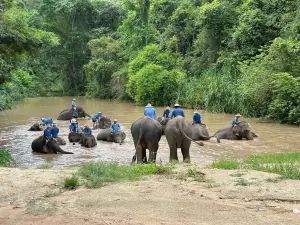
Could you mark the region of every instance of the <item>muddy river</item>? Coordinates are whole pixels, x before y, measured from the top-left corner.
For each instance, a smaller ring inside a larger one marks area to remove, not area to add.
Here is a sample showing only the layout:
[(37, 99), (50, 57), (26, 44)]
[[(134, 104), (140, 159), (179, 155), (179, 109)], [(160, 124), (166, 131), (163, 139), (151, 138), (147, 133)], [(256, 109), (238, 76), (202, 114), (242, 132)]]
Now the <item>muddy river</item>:
[[(61, 147), (65, 150), (74, 152), (74, 155), (45, 155), (32, 153), (31, 148), (31, 142), (44, 132), (37, 132), (27, 131), (33, 123), (38, 123), (41, 117), (51, 117), (55, 120), (59, 113), (64, 109), (70, 108), (72, 97), (52, 97), (50, 98), (42, 98), (26, 99), (18, 104), (14, 109), (0, 112), (0, 148), (4, 148), (10, 151), (16, 161), (18, 167), (36, 167), (47, 164), (52, 166), (59, 167), (76, 165), (85, 162), (97, 161), (116, 162), (123, 164), (129, 164), (135, 151), (130, 131), (130, 126), (135, 120), (143, 115), (144, 107), (137, 106), (133, 103), (127, 103), (123, 102), (91, 99), (86, 99), (82, 97), (77, 97), (77, 105), (82, 106), (91, 116), (99, 111), (112, 119), (117, 119), (121, 125), (121, 129), (124, 130), (127, 136), (123, 145), (112, 143), (99, 141), (96, 147), (89, 149), (82, 147), (77, 143), (74, 145), (70, 144), (67, 139), (69, 122), (56, 120), (57, 124), (60, 129), (60, 136), (67, 141), (67, 145)], [(242, 158), (248, 155), (260, 153), (273, 153), (294, 151), (298, 151), (300, 143), (300, 127), (288, 125), (282, 125), (254, 119), (243, 118), (241, 119), (250, 122), (252, 130), (260, 137), (252, 141), (237, 141), (221, 140), (221, 143), (217, 143), (215, 139), (205, 142), (205, 146), (201, 147), (192, 143), (191, 148), (191, 159), (193, 163), (202, 164), (210, 163), (215, 160), (225, 159)], [(202, 116), (202, 121), (208, 125), (210, 134), (212, 134), (221, 128), (229, 126), (234, 115), (209, 113), (205, 111), (200, 111)], [(169, 156), (169, 149), (164, 135), (160, 142), (160, 147), (157, 156), (157, 162), (167, 163)], [(79, 119), (79, 125), (82, 126), (86, 123), (92, 125), (91, 119)], [(186, 117), (192, 121), (193, 110), (185, 109)], [(156, 107), (157, 114), (162, 115), (164, 108), (160, 107)], [(97, 130), (94, 130), (92, 134), (97, 135)], [(181, 157), (180, 149), (178, 149), (179, 156)]]

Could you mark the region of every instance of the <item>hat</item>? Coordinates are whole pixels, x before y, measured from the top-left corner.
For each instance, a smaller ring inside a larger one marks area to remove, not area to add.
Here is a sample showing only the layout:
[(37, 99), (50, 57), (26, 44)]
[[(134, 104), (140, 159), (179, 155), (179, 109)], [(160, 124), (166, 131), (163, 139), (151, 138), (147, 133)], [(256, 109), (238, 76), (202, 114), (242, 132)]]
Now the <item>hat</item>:
[(73, 101), (76, 101), (75, 97), (74, 99), (73, 97)]
[(179, 107), (181, 106), (177, 103), (173, 106), (178, 107)]
[(149, 103), (144, 107), (149, 108), (153, 106)]
[(57, 125), (54, 121), (52, 124), (53, 125)]
[(117, 119), (114, 119), (114, 122), (117, 122)]
[(71, 122), (72, 123), (76, 123), (76, 119), (72, 119)]
[(47, 124), (46, 128), (51, 128), (51, 125), (49, 124)]
[(166, 109), (170, 109), (169, 105), (168, 107), (167, 105)]
[(236, 117), (241, 117), (241, 113), (240, 115), (239, 113), (234, 116)]
[(100, 111), (97, 113), (102, 114)]
[(86, 125), (85, 123), (84, 127), (88, 127), (87, 123)]
[(200, 112), (194, 111), (194, 114), (196, 114)]

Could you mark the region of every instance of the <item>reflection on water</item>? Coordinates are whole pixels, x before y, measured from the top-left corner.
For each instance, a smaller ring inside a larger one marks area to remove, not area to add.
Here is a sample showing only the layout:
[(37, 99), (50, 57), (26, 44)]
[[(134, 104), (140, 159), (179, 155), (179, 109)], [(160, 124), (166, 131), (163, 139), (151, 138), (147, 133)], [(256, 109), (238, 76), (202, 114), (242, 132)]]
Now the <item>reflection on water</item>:
[[(90, 115), (94, 115), (96, 112), (101, 111), (103, 115), (118, 120), (127, 136), (124, 144), (111, 143), (99, 141), (96, 147), (89, 149), (82, 147), (78, 144), (74, 145), (70, 144), (67, 139), (69, 121), (56, 121), (60, 130), (60, 136), (67, 141), (67, 145), (61, 147), (65, 150), (74, 152), (74, 155), (52, 155), (34, 154), (31, 150), (31, 142), (43, 133), (27, 131), (31, 125), (39, 121), (41, 117), (51, 117), (56, 119), (59, 113), (63, 110), (71, 107), (71, 103), (72, 97), (52, 97), (50, 98), (43, 98), (27, 99), (20, 103), (15, 109), (7, 111), (0, 112), (0, 146), (10, 151), (16, 160), (19, 167), (35, 167), (46, 163), (58, 167), (74, 165), (84, 162), (97, 161), (116, 162), (124, 164), (130, 163), (135, 150), (130, 132), (130, 126), (135, 120), (143, 115), (144, 107), (139, 107), (132, 103), (127, 103), (115, 101), (108, 101), (91, 99), (77, 98), (77, 105), (82, 106)], [(284, 125), (272, 123), (265, 123), (256, 119), (251, 119), (243, 118), (250, 123), (253, 131), (258, 134), (259, 138), (252, 141), (237, 141), (221, 140), (221, 143), (217, 143), (215, 139), (205, 142), (205, 147), (200, 147), (195, 144), (191, 144), (191, 156), (192, 162), (201, 164), (208, 163), (214, 160), (224, 159), (241, 158), (251, 154), (272, 152), (275, 153), (279, 152), (298, 151), (298, 147), (300, 142), (298, 135), (300, 128), (296, 126)], [(202, 121), (209, 126), (210, 135), (214, 133), (221, 128), (228, 127), (233, 119), (233, 115), (218, 114), (209, 113), (205, 111), (201, 111)], [(160, 142), (160, 146), (157, 157), (158, 162), (168, 162), (169, 154), (169, 149), (164, 135)], [(91, 120), (83, 119), (79, 119), (79, 125), (82, 126), (86, 123), (92, 126)], [(193, 111), (186, 109), (185, 112), (188, 119), (192, 121)], [(157, 115), (162, 115), (164, 107), (156, 107)], [(97, 131), (93, 131), (95, 136), (97, 135)], [(181, 156), (180, 149), (178, 149), (179, 156)]]

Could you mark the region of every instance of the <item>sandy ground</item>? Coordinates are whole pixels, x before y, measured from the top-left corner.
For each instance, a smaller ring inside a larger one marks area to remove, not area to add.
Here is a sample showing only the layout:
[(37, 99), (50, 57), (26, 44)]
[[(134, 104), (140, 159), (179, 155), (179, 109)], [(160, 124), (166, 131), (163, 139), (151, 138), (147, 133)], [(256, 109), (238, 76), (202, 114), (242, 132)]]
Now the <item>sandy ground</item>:
[[(83, 187), (73, 191), (61, 189), (62, 180), (74, 172), (73, 168), (57, 169), (32, 169), (0, 168), (0, 225), (18, 225), (43, 224), (47, 225), (64, 224), (84, 225), (89, 224), (99, 224), (103, 225), (114, 224), (155, 224), (163, 225), (196, 224), (216, 224), (229, 225), (236, 224), (270, 224), (274, 225), (285, 224), (300, 224), (300, 214), (293, 213), (292, 209), (300, 209), (300, 181), (281, 180), (275, 183), (277, 175), (253, 171), (231, 171), (197, 168), (197, 170), (206, 174), (206, 182), (200, 182), (189, 180), (175, 179), (161, 175), (149, 176), (140, 181), (130, 182), (112, 183), (98, 189), (87, 189)], [(186, 170), (186, 166), (180, 166)]]

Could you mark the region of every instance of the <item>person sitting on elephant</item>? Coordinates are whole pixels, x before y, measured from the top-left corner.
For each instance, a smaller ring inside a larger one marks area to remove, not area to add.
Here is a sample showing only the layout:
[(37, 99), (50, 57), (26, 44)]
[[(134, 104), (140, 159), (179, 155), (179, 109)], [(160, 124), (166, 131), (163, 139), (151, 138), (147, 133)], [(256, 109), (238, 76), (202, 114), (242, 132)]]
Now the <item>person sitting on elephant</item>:
[(70, 124), (71, 122), (72, 119), (75, 119), (78, 124), (78, 113), (75, 111), (74, 110), (72, 117), (71, 121), (70, 119)]
[(232, 121), (232, 127), (237, 126), (239, 123), (239, 119), (241, 116), (241, 114), (237, 113), (239, 114), (236, 114), (234, 119)]
[(69, 126), (70, 132), (76, 132), (77, 134), (78, 130), (78, 125), (76, 119), (72, 119), (71, 122), (71, 124)]
[(95, 127), (95, 125), (99, 118), (102, 117), (102, 113), (101, 112), (97, 112), (99, 113), (95, 114), (93, 118), (92, 117), (93, 127)]
[(51, 129), (51, 125), (48, 124), (46, 127), (46, 129), (44, 131), (44, 137), (46, 140), (47, 143), (49, 141), (47, 140), (53, 139), (53, 137), (50, 130)]
[(84, 126), (83, 133), (89, 135), (93, 134), (92, 133), (92, 130), (86, 123)]
[(193, 124), (196, 123), (197, 124), (201, 124), (199, 125), (203, 124), (201, 122), (201, 116), (199, 112), (195, 111), (194, 113), (193, 120)]
[(173, 106), (176, 108), (172, 111), (171, 115), (171, 119), (176, 117), (180, 115), (180, 116), (185, 117), (184, 111), (181, 109), (179, 104), (177, 103)]
[(114, 122), (111, 127), (113, 131), (113, 133), (116, 133), (120, 131), (120, 126), (118, 122), (117, 124), (117, 119), (114, 119)]
[(44, 125), (49, 125), (53, 124), (53, 119), (51, 118), (41, 118), (41, 122), (42, 121)]
[(170, 106), (166, 107), (165, 111), (164, 109), (163, 117), (165, 118), (169, 118), (170, 114), (170, 107), (168, 107)]
[(75, 112), (76, 110), (76, 99), (75, 98), (73, 99), (71, 105), (72, 103), (72, 108)]
[(53, 123), (51, 128), (50, 129), (51, 134), (53, 138), (57, 138), (58, 137), (59, 129), (56, 124), (57, 123)]
[(147, 116), (151, 117), (149, 118), (155, 119), (156, 115), (156, 114), (155, 110), (150, 103), (148, 103), (146, 107), (145, 105), (144, 115)]

